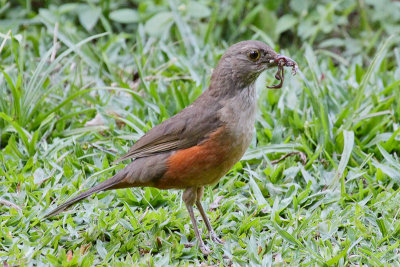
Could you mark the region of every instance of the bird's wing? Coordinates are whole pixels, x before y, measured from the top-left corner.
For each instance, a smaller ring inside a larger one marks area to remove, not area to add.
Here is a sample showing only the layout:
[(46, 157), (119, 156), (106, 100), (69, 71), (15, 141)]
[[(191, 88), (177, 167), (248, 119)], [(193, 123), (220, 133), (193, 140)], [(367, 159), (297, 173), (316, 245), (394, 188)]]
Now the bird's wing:
[[(194, 103), (183, 110), (179, 113), (154, 127), (137, 141), (131, 148), (129, 152), (113, 163), (116, 163), (128, 159), (145, 157), (161, 153), (175, 150), (188, 148), (198, 144), (207, 138), (209, 134), (218, 129), (221, 125), (218, 115), (218, 110), (221, 108), (219, 104), (211, 105), (200, 98)], [(207, 103), (207, 112), (203, 109)]]

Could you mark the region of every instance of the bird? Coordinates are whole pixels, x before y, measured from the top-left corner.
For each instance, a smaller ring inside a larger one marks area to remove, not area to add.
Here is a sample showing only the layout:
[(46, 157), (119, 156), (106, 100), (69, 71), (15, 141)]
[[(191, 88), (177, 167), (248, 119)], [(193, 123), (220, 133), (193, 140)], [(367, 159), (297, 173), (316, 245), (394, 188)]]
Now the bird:
[[(215, 232), (202, 205), (201, 200), (205, 186), (214, 185), (239, 161), (249, 146), (253, 136), (256, 116), (257, 98), (255, 87), (255, 81), (264, 70), (278, 67), (278, 72), (275, 77), (283, 83), (283, 78), (280, 74), (283, 66), (298, 66), (293, 60), (279, 54), (266, 44), (260, 41), (249, 40), (239, 42), (229, 47), (220, 59), (211, 76), (209, 87), (191, 104), (175, 115), (152, 128), (140, 138), (134, 144), (126, 154), (116, 161), (116, 163), (127, 160), (132, 161), (113, 176), (76, 196), (57, 207), (46, 215), (47, 218), (56, 215), (73, 204), (97, 192), (106, 190), (135, 187), (154, 187), (160, 189), (183, 189), (182, 198), (188, 212), (199, 248), (203, 254), (207, 255), (213, 252), (204, 242), (199, 231), (193, 208), (196, 205), (208, 231), (211, 240), (219, 244), (225, 244)], [(278, 84), (270, 88), (280, 88)]]

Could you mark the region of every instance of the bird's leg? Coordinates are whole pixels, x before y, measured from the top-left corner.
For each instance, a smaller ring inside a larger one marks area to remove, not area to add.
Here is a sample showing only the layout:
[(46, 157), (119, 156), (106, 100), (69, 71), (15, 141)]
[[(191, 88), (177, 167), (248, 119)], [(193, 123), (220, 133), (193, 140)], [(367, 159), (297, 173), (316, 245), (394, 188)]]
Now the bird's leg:
[(213, 229), (209, 220), (205, 212), (201, 203), (201, 199), (204, 191), (204, 187), (199, 187), (197, 190), (196, 204), (209, 232), (210, 236), (211, 239), (215, 242), (222, 245), (225, 242), (220, 239), (219, 239), (217, 235)]
[(197, 224), (194, 214), (193, 210), (193, 206), (196, 201), (197, 197), (197, 187), (193, 187), (186, 189), (183, 194), (182, 198), (186, 206), (189, 213), (190, 218), (192, 222), (195, 233), (196, 238), (198, 242), (200, 249), (201, 250), (203, 254), (207, 255), (211, 253), (212, 251), (205, 245), (203, 240), (201, 236), (200, 235)]

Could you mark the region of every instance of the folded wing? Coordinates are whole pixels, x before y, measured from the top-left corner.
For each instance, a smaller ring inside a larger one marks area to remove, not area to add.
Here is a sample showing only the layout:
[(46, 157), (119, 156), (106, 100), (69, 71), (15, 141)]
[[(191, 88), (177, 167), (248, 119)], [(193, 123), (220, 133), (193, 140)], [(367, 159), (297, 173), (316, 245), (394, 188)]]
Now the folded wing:
[[(211, 106), (209, 101), (201, 97), (200, 97), (191, 105), (187, 107), (179, 113), (158, 125), (153, 128), (137, 141), (131, 148), (129, 152), (113, 163), (129, 159), (141, 158), (166, 152), (192, 147), (202, 142), (213, 132), (217, 130), (221, 125), (218, 115), (218, 110), (222, 107), (217, 103)], [(205, 107), (210, 112), (204, 112)]]

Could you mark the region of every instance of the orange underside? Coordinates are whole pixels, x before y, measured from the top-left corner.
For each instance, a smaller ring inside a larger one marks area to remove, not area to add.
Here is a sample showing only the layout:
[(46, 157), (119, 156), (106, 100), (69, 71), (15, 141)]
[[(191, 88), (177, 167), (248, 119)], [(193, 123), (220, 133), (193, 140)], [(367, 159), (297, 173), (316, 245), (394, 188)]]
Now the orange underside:
[(185, 188), (195, 186), (201, 186), (216, 183), (236, 162), (240, 157), (230, 145), (229, 138), (223, 133), (225, 132), (223, 127), (212, 134), (206, 141), (199, 145), (186, 149), (178, 151), (175, 153), (168, 159), (167, 170), (163, 177), (157, 181), (155, 185), (156, 187), (165, 189), (170, 188)]

